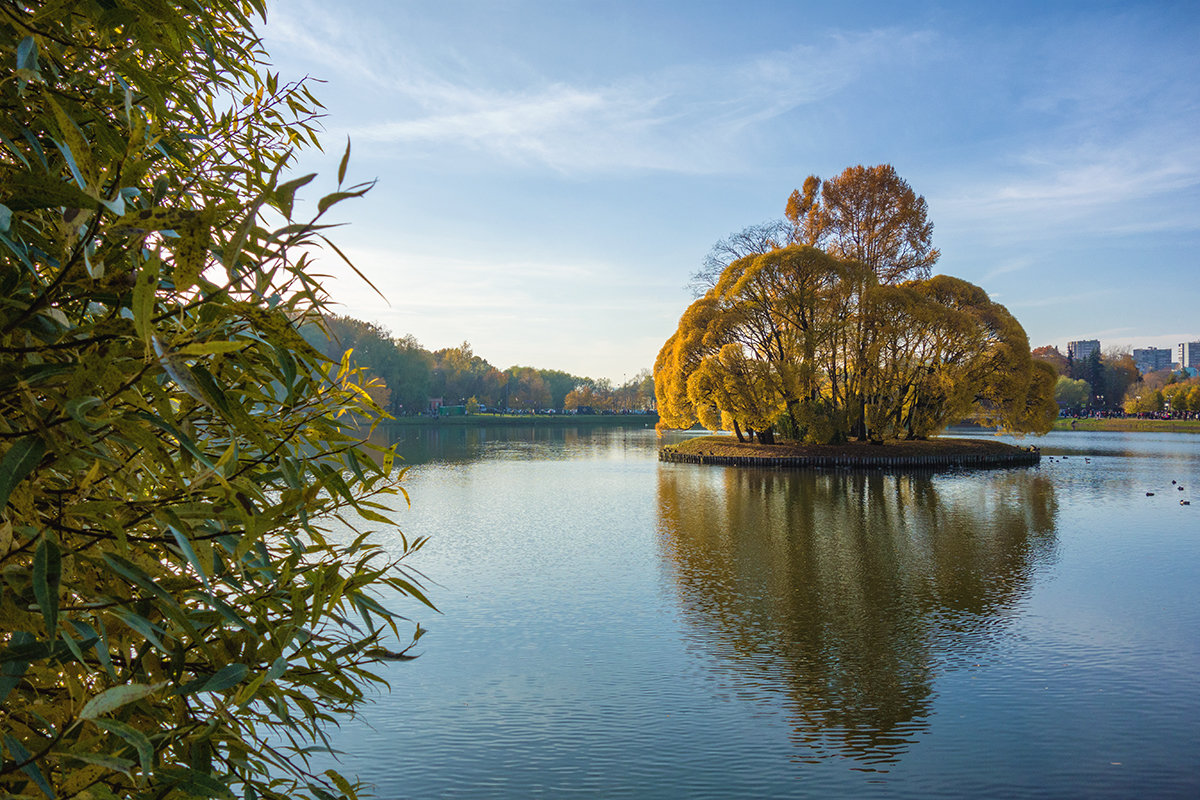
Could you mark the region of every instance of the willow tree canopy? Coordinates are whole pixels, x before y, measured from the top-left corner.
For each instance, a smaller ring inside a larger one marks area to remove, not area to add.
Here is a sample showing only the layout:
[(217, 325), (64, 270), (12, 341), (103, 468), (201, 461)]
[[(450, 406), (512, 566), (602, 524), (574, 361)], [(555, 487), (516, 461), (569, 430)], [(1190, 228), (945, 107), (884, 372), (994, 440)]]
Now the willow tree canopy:
[(685, 428), (698, 422), (711, 429), (731, 429), (772, 443), (776, 430), (813, 443), (843, 441), (852, 436), (873, 440), (927, 437), (968, 416), (1015, 432), (1046, 432), (1056, 415), (1053, 370), (1032, 359), (1024, 329), (1002, 305), (990, 301), (983, 289), (956, 278), (942, 275), (899, 283), (882, 283), (876, 269), (801, 243), (736, 260), (722, 272), (712, 289), (689, 306), (657, 357), (654, 376), (662, 428)]

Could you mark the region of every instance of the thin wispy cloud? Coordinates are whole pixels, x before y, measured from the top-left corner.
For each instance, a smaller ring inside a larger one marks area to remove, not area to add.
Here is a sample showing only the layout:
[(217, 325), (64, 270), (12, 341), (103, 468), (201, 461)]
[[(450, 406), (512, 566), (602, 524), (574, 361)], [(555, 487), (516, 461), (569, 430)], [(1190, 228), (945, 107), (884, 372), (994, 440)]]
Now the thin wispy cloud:
[[(1026, 242), (1074, 236), (1146, 234), (1151, 232), (1200, 230), (1195, 198), (1200, 191), (1200, 142), (1180, 131), (1150, 130), (1126, 132), (1108, 141), (1075, 146), (1029, 148), (1004, 170), (995, 170), (986, 176), (975, 175), (947, 194), (940, 206), (946, 209), (941, 219), (980, 230), (982, 236), (993, 239), (1017, 237)], [(1191, 194), (1191, 203), (1180, 202)]]
[(693, 174), (731, 172), (745, 166), (745, 133), (805, 105), (818, 103), (834, 96), (871, 71), (929, 50), (929, 33), (883, 30), (828, 35), (820, 41), (737, 61), (674, 65), (648, 74), (615, 75), (607, 83), (573, 84), (548, 76), (523, 76), (516, 88), (510, 75), (498, 74), (488, 82), (467, 71), (456, 78), (419, 61), (419, 48), (407, 48), (403, 59), (375, 42), (366, 26), (353, 30), (334, 25), (327, 28), (285, 13), (272, 34), (302, 48), (334, 69), (347, 71), (372, 84), (378, 98), (350, 131), (357, 142), (404, 145), (409, 158), (424, 152), (476, 152), (522, 165), (541, 165), (568, 174), (618, 169), (655, 170)]
[(1089, 302), (1118, 293), (1117, 289), (1099, 289), (1081, 292), (1074, 292), (1051, 296), (1042, 296), (1035, 299), (1029, 299), (1010, 301), (1005, 304), (1009, 309), (1022, 308), (1057, 307), (1077, 307), (1084, 306)]
[(1200, 58), (1191, 41), (1155, 39), (1156, 59), (1145, 58), (1149, 35), (1136, 20), (1119, 16), (1103, 21), (1085, 21), (1068, 30), (1031, 34), (1030, 51), (1041, 68), (1021, 86), (1024, 93), (1013, 107), (1012, 126), (998, 141), (1004, 148), (965, 176), (950, 205), (952, 215), (983, 224), (998, 235), (1053, 239), (1063, 235), (1134, 234), (1168, 230), (1193, 231), (1200, 229), (1195, 199), (1200, 190), (1200, 97), (1194, 81)]

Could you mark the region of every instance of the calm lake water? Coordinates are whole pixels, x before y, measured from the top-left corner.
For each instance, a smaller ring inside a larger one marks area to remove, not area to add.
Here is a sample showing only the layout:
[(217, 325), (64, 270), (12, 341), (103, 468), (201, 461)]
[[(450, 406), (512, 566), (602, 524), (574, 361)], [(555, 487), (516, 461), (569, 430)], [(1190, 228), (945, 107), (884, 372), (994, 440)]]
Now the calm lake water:
[(416, 661), (387, 666), (392, 689), (334, 735), (346, 770), (372, 783), (381, 798), (585, 797), (672, 798), (812, 797), (1199, 797), (1200, 772), (1200, 437), (1183, 435), (1060, 433), (1037, 440), (1046, 456), (1039, 467), (969, 472), (887, 474), (840, 471), (786, 472), (658, 463), (652, 429), (560, 428), (401, 431), (413, 509), (401, 512), (405, 533), (432, 537), (413, 564), (435, 581), (430, 592), (442, 613), (412, 608), (428, 632)]

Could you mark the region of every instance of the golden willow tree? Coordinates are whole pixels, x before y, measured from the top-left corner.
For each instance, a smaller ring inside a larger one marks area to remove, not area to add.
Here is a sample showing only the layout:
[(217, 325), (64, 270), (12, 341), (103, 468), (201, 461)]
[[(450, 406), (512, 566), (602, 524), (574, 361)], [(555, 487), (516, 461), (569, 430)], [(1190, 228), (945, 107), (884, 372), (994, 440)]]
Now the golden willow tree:
[(362, 529), (391, 525), (386, 510), (398, 487), (390, 452), (366, 453), (360, 440), (379, 412), (345, 366), (331, 365), (296, 332), (300, 325), (319, 321), (324, 298), (306, 259), (323, 240), (321, 218), (336, 202), (366, 190), (341, 185), (318, 202), (314, 221), (293, 221), (294, 193), (313, 178), (281, 179), (296, 147), (316, 143), (313, 120), (319, 106), (303, 85), (286, 84), (268, 70), (250, 16), (266, 13), (260, 0), (165, 3), (140, 0), (0, 3), (0, 394), (0, 794), (9, 798), (354, 797), (356, 786), (333, 770), (312, 775), (307, 754), (327, 743), (323, 728), (356, 707), (376, 674), (400, 619), (389, 603), (402, 594), (424, 600), (418, 583), (399, 562), (419, 540), (385, 553)]
[(1058, 410), (1053, 401), (1054, 373), (1031, 357), (1027, 337), (1015, 319), (980, 288), (948, 276), (926, 277), (939, 254), (931, 245), (932, 226), (926, 219), (925, 203), (889, 167), (854, 167), (824, 184), (814, 176), (787, 203), (792, 244), (736, 259), (717, 275), (711, 288), (688, 308), (655, 362), (655, 381), (661, 429), (689, 427), (696, 423), (773, 443), (777, 429), (808, 442), (925, 438), (968, 416), (1015, 431), (1047, 432)]

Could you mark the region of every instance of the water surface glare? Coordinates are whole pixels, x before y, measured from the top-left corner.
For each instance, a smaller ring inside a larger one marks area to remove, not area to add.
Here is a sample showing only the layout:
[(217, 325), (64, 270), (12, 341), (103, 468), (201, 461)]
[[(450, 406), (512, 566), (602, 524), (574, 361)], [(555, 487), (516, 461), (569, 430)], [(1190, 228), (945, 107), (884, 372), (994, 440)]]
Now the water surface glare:
[(344, 771), (360, 775), (383, 798), (577, 797), (680, 798), (795, 797), (1200, 797), (1200, 437), (1184, 435), (1061, 433), (1039, 440), (1046, 458), (1035, 468), (936, 473), (792, 472), (659, 463), (652, 429), (556, 428), (402, 431), (412, 509), (399, 512), (405, 534), (432, 537), (413, 564), (437, 582), (430, 589), (441, 615), (408, 606), (428, 630), (418, 660), (385, 668), (392, 687), (334, 735)]

